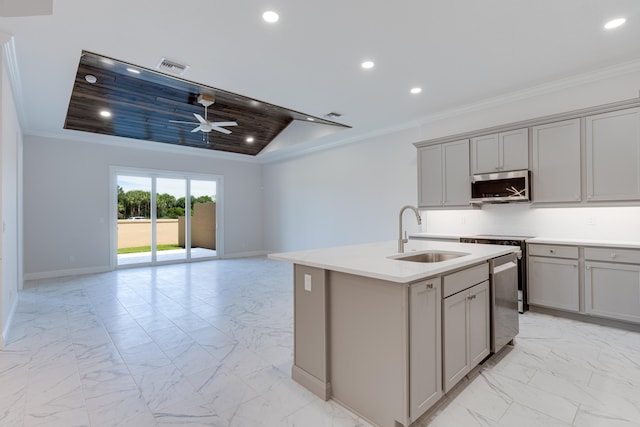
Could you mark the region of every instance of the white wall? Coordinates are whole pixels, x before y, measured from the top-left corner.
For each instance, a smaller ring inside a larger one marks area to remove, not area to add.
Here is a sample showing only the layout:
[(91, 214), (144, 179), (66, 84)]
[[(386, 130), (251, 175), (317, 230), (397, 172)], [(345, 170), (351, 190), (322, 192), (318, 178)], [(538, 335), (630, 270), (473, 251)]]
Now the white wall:
[(19, 264), (20, 260), (19, 255), (20, 246), (19, 242), (18, 193), (20, 152), (21, 148), (21, 137), (14, 99), (3, 57), (0, 56), (2, 74), (0, 85), (1, 104), (0, 109), (0, 181), (1, 185), (0, 196), (0, 212), (2, 236), (0, 246), (0, 332), (0, 350), (3, 346), (17, 299), (17, 295), (20, 284)]
[[(375, 137), (362, 142), (348, 145), (306, 156), (264, 166), (265, 208), (265, 238), (267, 251), (283, 251), (397, 239), (398, 231), (398, 214), (401, 207), (407, 204), (417, 205), (417, 160), (415, 147), (411, 144), (419, 138), (418, 128)], [(404, 221), (409, 232), (419, 230), (415, 219), (407, 213)]]
[[(110, 230), (109, 217), (110, 166), (179, 171), (219, 175), (224, 176), (224, 244), (225, 256), (261, 253), (263, 249), (261, 165), (255, 163), (217, 158), (203, 155), (198, 149), (188, 154), (128, 147), (121, 144), (115, 146), (72, 140), (64, 140), (26, 135), (24, 143), (24, 269), (25, 279), (71, 273), (108, 270), (110, 262)], [(141, 142), (144, 147), (154, 143)], [(136, 140), (127, 145), (136, 146)]]
[[(637, 68), (630, 70), (605, 70), (598, 73), (542, 86), (427, 119), (421, 127), (365, 140), (359, 143), (312, 154), (280, 163), (264, 165), (265, 200), (265, 237), (267, 251), (282, 251), (383, 240), (397, 239), (398, 211), (403, 204), (417, 204), (416, 151), (413, 142), (455, 134), (638, 97), (640, 88), (640, 73)], [(605, 238), (640, 240), (637, 208), (531, 209), (526, 205), (494, 205), (478, 210), (425, 212), (422, 230), (434, 233), (474, 234), (480, 233)], [(415, 230), (414, 222), (408, 214), (404, 221), (410, 233)]]

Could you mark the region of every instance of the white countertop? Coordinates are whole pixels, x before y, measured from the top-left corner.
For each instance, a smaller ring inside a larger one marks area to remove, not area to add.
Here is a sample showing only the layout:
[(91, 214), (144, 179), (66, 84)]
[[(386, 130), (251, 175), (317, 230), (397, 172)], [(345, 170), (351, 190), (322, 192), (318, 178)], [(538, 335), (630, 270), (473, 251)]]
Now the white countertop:
[(527, 239), (527, 243), (546, 244), (571, 245), (601, 247), (612, 247), (623, 248), (640, 249), (640, 241), (609, 240), (582, 239), (572, 238), (557, 238), (535, 237), (537, 238)]
[(271, 259), (290, 262), (302, 265), (352, 274), (400, 283), (407, 283), (439, 275), (510, 253), (519, 252), (519, 248), (514, 246), (489, 245), (439, 241), (411, 240), (405, 245), (405, 254), (433, 251), (454, 252), (466, 253), (467, 255), (450, 260), (434, 263), (426, 263), (412, 262), (390, 259), (389, 257), (401, 255), (397, 253), (397, 240), (349, 246), (281, 253), (274, 253), (267, 256)]

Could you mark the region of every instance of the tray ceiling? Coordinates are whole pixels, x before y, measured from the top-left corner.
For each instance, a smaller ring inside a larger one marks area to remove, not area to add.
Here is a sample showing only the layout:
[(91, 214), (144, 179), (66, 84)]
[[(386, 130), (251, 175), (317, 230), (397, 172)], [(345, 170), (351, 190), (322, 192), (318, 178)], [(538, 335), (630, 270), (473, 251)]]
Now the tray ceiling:
[[(296, 120), (344, 129), (348, 126), (212, 87), (199, 84), (83, 50), (79, 63), (65, 121), (64, 128), (74, 130), (142, 140), (250, 155), (255, 156)], [(215, 101), (208, 109), (207, 120), (212, 121), (237, 122), (237, 126), (227, 128), (231, 133), (192, 131), (198, 124), (174, 123), (170, 121), (197, 122), (194, 113), (205, 116), (204, 106), (197, 102), (200, 95), (213, 96)], [(110, 117), (102, 117), (101, 111), (111, 112)]]

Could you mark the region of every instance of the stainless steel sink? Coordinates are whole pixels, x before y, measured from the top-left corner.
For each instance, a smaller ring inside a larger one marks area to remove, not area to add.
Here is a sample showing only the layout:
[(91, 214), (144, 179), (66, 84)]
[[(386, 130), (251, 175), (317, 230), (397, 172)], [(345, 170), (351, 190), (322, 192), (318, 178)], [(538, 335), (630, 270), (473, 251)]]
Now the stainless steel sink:
[(444, 252), (422, 252), (420, 253), (410, 254), (402, 256), (397, 256), (389, 257), (395, 260), (414, 262), (425, 263), (433, 263), (445, 261), (468, 255), (468, 253)]

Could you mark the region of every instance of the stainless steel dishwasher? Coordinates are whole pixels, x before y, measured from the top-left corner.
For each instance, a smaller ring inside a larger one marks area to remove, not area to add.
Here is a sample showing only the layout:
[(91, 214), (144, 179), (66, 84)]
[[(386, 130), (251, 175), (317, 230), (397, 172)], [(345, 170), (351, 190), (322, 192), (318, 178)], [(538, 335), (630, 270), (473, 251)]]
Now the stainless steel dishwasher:
[(498, 353), (503, 347), (512, 341), (519, 331), (518, 294), (518, 266), (517, 259), (519, 254), (513, 253), (490, 260), (491, 306), (491, 353)]

